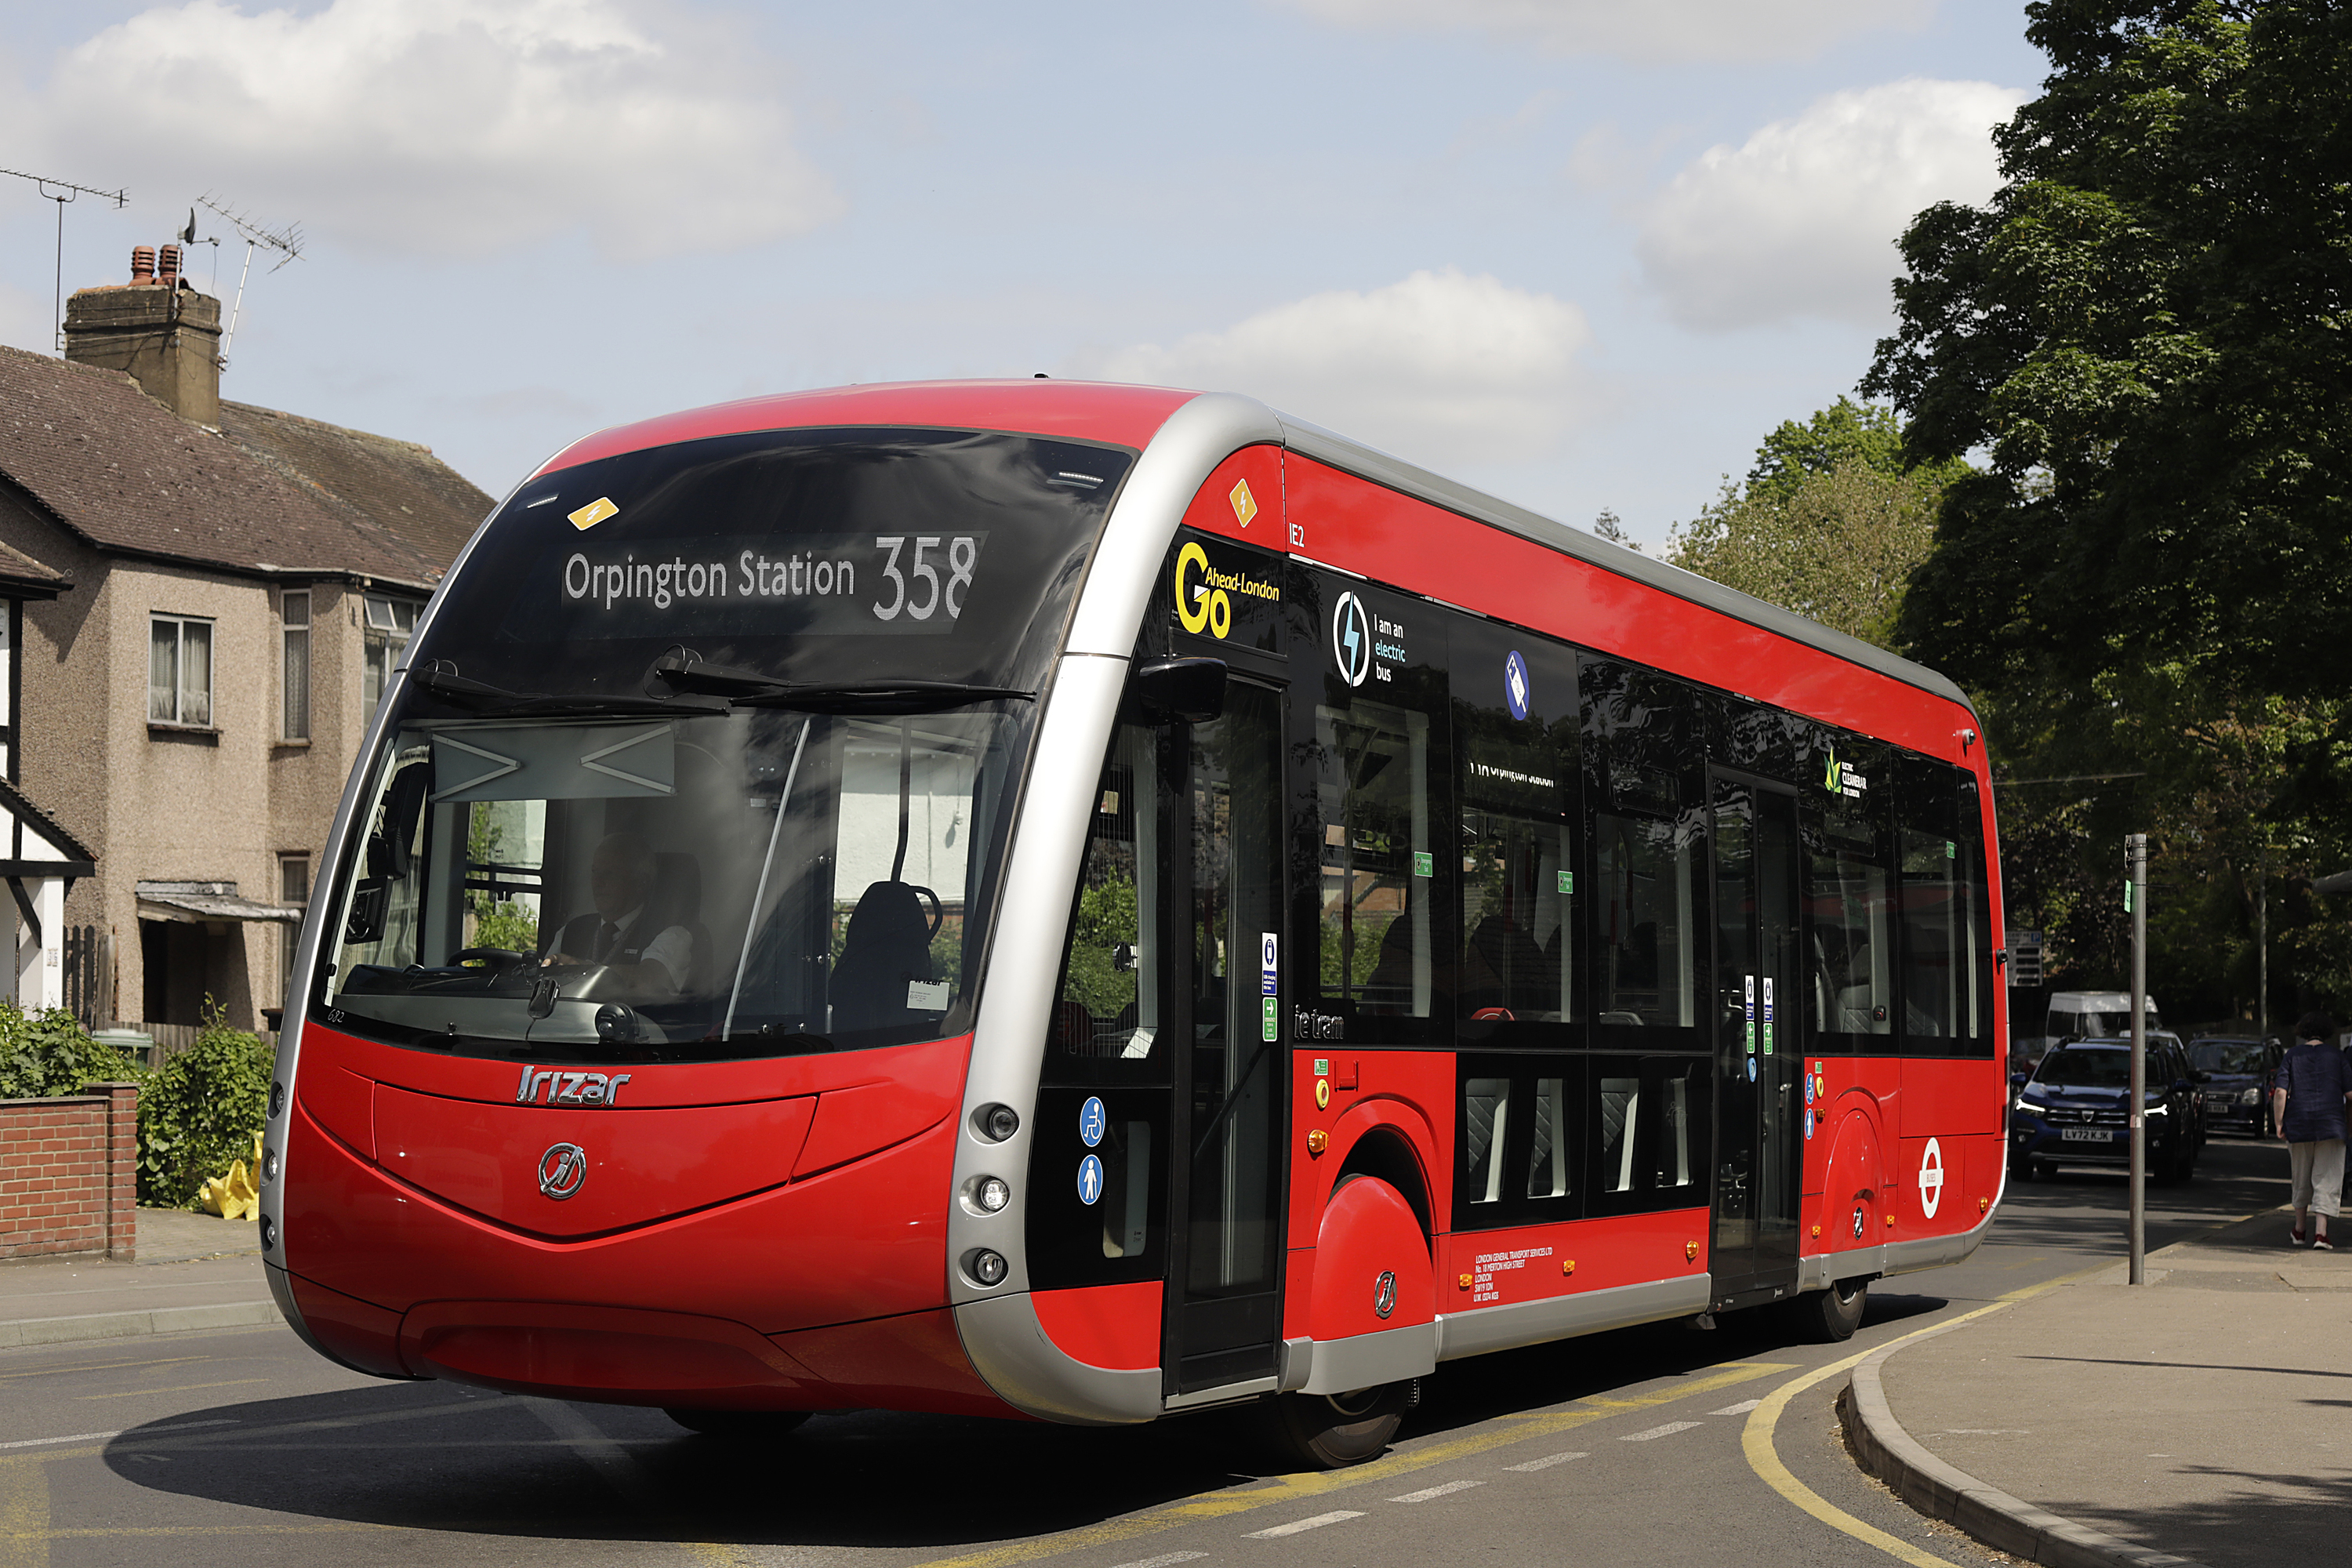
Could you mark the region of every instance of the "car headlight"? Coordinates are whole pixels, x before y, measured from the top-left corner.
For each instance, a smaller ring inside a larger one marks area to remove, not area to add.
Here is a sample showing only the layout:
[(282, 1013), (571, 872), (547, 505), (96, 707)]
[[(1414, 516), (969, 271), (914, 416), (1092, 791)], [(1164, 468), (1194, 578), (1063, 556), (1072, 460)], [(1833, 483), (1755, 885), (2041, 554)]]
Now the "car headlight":
[(2013, 1111), (2042, 1117), (2046, 1115), (2046, 1108), (2036, 1102), (2031, 1101), (2021, 1097), (2013, 1102)]
[(2146, 1109), (2146, 1114), (2149, 1116), (2161, 1116), (2168, 1114), (2168, 1107), (2161, 1103), (2149, 1104)]
[(2242, 1106), (2251, 1107), (2260, 1103), (2260, 1091), (2258, 1088), (2249, 1087), (2241, 1092), (2238, 1098), (2238, 1103)]

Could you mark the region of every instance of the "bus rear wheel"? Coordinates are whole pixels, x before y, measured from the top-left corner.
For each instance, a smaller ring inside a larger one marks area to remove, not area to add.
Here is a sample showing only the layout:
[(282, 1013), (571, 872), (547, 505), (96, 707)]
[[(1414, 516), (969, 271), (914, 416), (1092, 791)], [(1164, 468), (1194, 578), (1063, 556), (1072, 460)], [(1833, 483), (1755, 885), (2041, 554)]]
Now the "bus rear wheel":
[(761, 1442), (776, 1439), (793, 1431), (807, 1420), (809, 1413), (797, 1411), (706, 1410), (665, 1407), (665, 1413), (674, 1421), (698, 1433), (732, 1441)]
[(1417, 1384), (1410, 1380), (1334, 1395), (1284, 1394), (1271, 1396), (1261, 1408), (1261, 1429), (1277, 1456), (1301, 1468), (1339, 1469), (1379, 1457), (1393, 1439), (1405, 1412), (1416, 1403)]
[(1859, 1327), (1866, 1307), (1868, 1280), (1858, 1279), (1838, 1283), (1825, 1290), (1805, 1293), (1788, 1302), (1783, 1310), (1793, 1331), (1815, 1342), (1837, 1342), (1849, 1339)]

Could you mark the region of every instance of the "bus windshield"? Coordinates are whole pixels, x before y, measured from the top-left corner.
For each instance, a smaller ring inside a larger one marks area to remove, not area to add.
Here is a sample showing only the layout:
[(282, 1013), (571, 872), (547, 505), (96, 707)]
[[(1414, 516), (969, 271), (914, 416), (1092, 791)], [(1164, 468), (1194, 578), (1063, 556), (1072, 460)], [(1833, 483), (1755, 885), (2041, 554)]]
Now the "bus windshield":
[(1113, 448), (967, 431), (780, 431), (684, 444), (580, 465), (522, 486), (466, 557), (418, 644), (341, 858), (314, 1016), (394, 1043), (466, 1054), (611, 1060), (744, 1058), (937, 1038), (970, 1028), (973, 980), (1037, 702), (1103, 516), (1133, 457)]

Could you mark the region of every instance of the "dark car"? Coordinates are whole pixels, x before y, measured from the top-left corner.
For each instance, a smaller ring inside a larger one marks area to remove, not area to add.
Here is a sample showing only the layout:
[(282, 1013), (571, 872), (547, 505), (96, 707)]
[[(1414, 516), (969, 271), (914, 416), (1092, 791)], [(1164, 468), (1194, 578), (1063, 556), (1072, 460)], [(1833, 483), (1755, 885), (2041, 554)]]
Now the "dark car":
[(2188, 1047), (2192, 1067), (2200, 1078), (2206, 1099), (2206, 1121), (2209, 1129), (2243, 1133), (2257, 1138), (2267, 1137), (2271, 1131), (2270, 1098), (2282, 1052), (2277, 1046), (2252, 1037), (2201, 1037)]
[[(2130, 1053), (2127, 1042), (2069, 1040), (2052, 1049), (2015, 1093), (2010, 1121), (2009, 1170), (2013, 1176), (2031, 1180), (2062, 1164), (2129, 1166), (2130, 1146), (2126, 1111), (2129, 1097)], [(2190, 1180), (2201, 1142), (2200, 1096), (2185, 1050), (2171, 1037), (2149, 1037), (2145, 1076), (2146, 1154), (2148, 1173), (2160, 1182)]]

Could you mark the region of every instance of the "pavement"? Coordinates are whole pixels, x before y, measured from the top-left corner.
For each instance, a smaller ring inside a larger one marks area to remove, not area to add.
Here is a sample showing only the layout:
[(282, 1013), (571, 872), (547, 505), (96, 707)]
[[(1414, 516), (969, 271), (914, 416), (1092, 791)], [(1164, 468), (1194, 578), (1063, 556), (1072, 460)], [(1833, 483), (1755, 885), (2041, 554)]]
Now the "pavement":
[(123, 1262), (97, 1258), (16, 1260), (0, 1266), (0, 1348), (280, 1322), (262, 1272), (256, 1226), (198, 1213), (142, 1208), (137, 1213), (136, 1261)]
[[(1889, 1345), (1859, 1364), (1840, 1409), (1855, 1458), (1925, 1514), (1952, 1522), (1985, 1544), (2034, 1563), (2074, 1564), (2249, 1564), (2324, 1560), (2338, 1553), (2352, 1489), (2352, 1252), (2320, 1253), (2290, 1246), (2288, 1213), (2266, 1211), (2148, 1254), (2144, 1286), (2131, 1287), (2120, 1264), (2079, 1273)], [(2336, 1237), (2352, 1248), (2352, 1225), (2338, 1225)]]

